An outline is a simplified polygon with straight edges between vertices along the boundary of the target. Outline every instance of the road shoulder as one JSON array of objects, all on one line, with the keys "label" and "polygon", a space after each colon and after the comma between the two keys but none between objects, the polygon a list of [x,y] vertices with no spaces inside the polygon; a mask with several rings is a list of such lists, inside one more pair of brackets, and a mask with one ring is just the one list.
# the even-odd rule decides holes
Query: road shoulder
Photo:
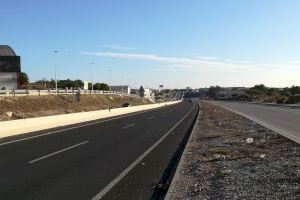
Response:
[{"label": "road shoulder", "polygon": [[263,199],[299,199],[299,193],[297,193],[299,182],[300,145],[288,139],[241,116],[217,106],[206,103],[202,105],[202,117],[198,119],[180,163],[166,198],[174,200],[181,199],[252,199],[256,198]]}]

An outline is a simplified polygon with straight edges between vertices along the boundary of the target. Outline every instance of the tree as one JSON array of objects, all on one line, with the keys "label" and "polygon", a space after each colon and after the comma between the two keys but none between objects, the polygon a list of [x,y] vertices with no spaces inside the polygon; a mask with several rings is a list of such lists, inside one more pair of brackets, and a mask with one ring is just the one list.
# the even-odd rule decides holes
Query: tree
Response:
[{"label": "tree", "polygon": [[[245,90],[246,93],[251,96],[256,96],[260,95],[258,96],[265,95],[267,92],[268,88],[263,84],[258,84],[260,85],[256,85],[253,87]],[[272,92],[271,90],[270,92]]]},{"label": "tree", "polygon": [[109,90],[109,86],[107,84],[103,83],[96,83],[93,85],[93,89],[96,90],[103,90],[108,91]]},{"label": "tree", "polygon": [[23,72],[21,72],[19,82],[20,80],[20,86],[22,87],[28,84],[29,84],[29,78],[27,74]]},{"label": "tree", "polygon": [[217,85],[218,86],[212,86],[208,89],[207,94],[210,98],[216,98],[217,97],[217,93],[223,89],[221,87]]},{"label": "tree", "polygon": [[76,80],[74,80],[73,83],[75,88],[82,88],[84,84],[82,80],[78,79]]},{"label": "tree", "polygon": [[258,90],[264,93],[266,93],[267,89],[267,88],[264,84],[260,84],[259,85],[255,85],[255,86],[251,88],[257,90]]},{"label": "tree", "polygon": [[291,94],[293,95],[300,94],[300,87],[298,86],[292,86],[290,89]]}]

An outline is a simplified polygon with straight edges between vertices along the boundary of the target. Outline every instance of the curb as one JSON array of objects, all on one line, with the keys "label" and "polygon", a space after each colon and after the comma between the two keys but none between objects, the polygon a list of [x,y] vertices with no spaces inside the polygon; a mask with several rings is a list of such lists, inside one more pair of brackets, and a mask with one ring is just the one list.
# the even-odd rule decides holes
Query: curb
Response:
[{"label": "curb", "polygon": [[178,196],[174,195],[176,194],[176,186],[180,177],[180,173],[183,169],[183,164],[186,159],[188,158],[186,158],[189,148],[190,150],[191,141],[196,131],[198,131],[200,128],[200,118],[202,117],[201,104],[200,102],[199,104],[199,111],[198,116],[195,123],[192,131],[188,140],[185,148],[181,157],[177,168],[172,180],[171,185],[170,185],[167,193],[164,199],[167,200],[172,200],[176,198]]},{"label": "curb", "polygon": [[172,101],[174,102],[169,102],[154,104],[143,105],[137,106],[117,108],[112,109],[111,111],[107,110],[103,110],[66,114],[47,116],[34,118],[30,118],[14,120],[0,122],[0,138],[18,135],[36,131],[59,127],[85,122],[112,117],[133,113],[159,108],[170,105],[175,104],[181,101]]}]

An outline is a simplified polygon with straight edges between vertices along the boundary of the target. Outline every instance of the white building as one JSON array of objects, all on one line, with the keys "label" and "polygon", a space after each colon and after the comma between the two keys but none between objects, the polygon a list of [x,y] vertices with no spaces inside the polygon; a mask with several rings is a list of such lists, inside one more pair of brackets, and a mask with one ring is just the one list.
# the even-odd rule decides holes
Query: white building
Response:
[{"label": "white building", "polygon": [[139,90],[138,89],[138,94],[141,98],[142,97],[149,99],[155,99],[154,93],[153,93],[151,89],[147,88],[145,89],[141,86]]},{"label": "white building", "polygon": [[110,86],[111,91],[114,91],[120,93],[126,94],[130,94],[131,89],[130,86],[126,85],[122,85],[124,86]]}]

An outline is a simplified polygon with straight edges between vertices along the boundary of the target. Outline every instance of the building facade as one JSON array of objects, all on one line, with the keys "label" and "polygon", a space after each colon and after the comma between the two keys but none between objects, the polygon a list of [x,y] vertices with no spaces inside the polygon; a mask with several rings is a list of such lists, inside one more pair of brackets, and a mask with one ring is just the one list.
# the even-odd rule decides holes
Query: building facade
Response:
[{"label": "building facade", "polygon": [[20,75],[21,71],[20,56],[17,56],[13,49],[10,46],[6,45],[0,45],[0,89],[18,89],[20,86]]},{"label": "building facade", "polygon": [[124,86],[110,86],[110,90],[113,91],[120,93],[126,94],[130,94],[131,93],[131,89],[130,86],[126,85],[122,85]]},{"label": "building facade", "polygon": [[148,88],[144,89],[142,85],[139,90],[137,92],[140,97],[142,97],[152,100],[150,99],[155,99],[155,95],[152,91],[152,90]]}]

